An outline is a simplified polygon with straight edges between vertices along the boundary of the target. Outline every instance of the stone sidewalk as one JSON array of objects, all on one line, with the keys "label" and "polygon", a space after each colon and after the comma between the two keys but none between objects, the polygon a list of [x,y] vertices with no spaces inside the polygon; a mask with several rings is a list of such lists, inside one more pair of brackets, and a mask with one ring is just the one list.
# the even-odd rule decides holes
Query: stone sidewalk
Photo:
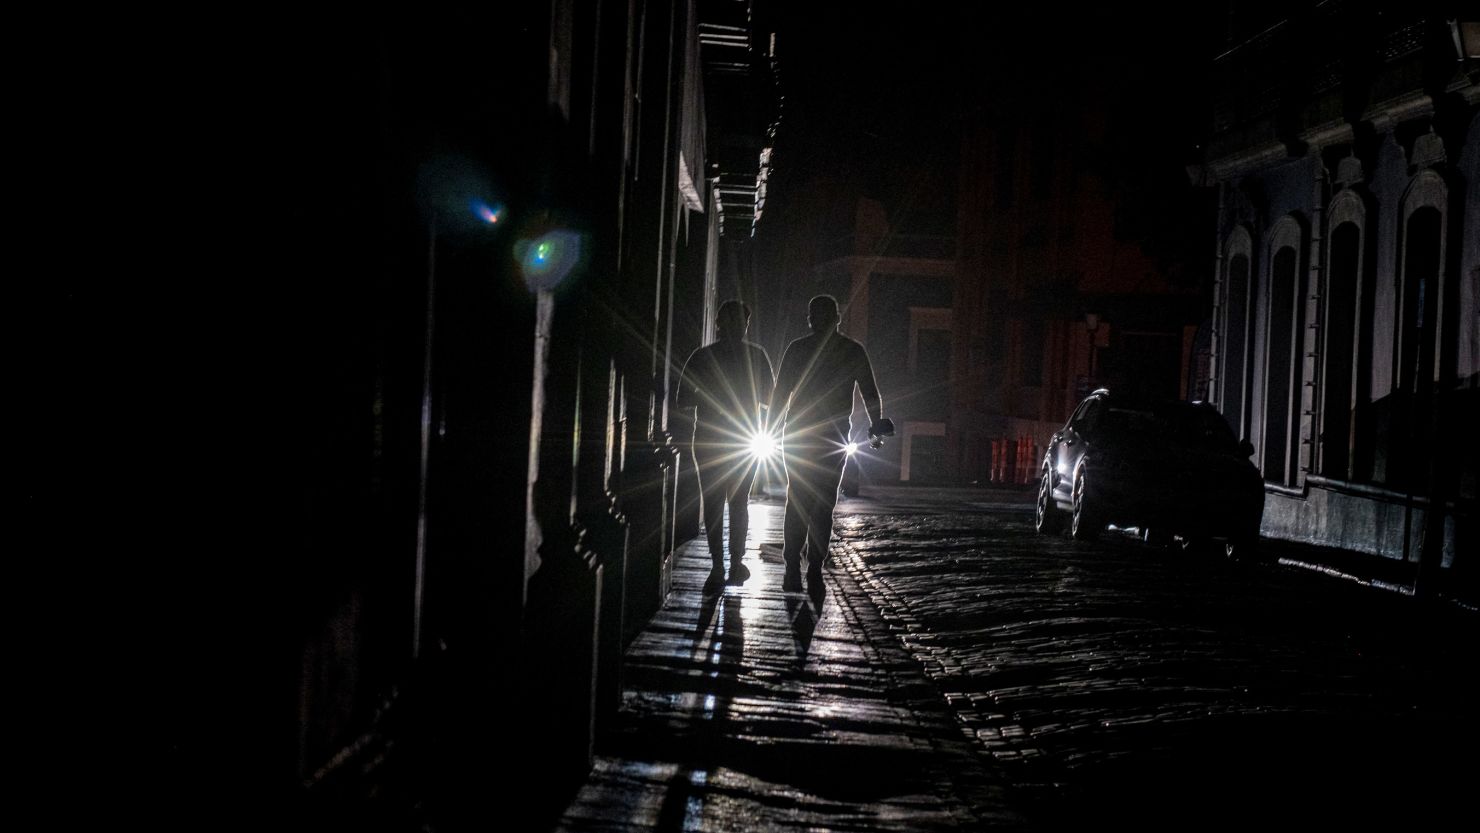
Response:
[{"label": "stone sidewalk", "polygon": [[674,589],[667,604],[628,650],[620,714],[600,742],[596,767],[558,825],[565,831],[766,831],[923,831],[1026,828],[999,774],[977,753],[916,660],[904,651],[895,633],[900,625],[884,620],[849,571],[835,563],[828,567],[822,594],[783,594],[779,503],[751,505],[749,580],[714,597],[701,592],[710,564],[701,539],[686,545],[674,558]]}]

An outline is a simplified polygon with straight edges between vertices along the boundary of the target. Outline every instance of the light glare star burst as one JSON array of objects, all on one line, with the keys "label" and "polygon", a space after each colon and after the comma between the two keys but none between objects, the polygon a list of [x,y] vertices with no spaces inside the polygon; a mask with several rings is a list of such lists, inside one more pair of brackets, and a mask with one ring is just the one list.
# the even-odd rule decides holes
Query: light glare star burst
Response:
[{"label": "light glare star burst", "polygon": [[777,445],[775,438],[767,432],[757,432],[750,438],[749,445],[750,453],[757,459],[763,461],[768,460],[776,453]]}]

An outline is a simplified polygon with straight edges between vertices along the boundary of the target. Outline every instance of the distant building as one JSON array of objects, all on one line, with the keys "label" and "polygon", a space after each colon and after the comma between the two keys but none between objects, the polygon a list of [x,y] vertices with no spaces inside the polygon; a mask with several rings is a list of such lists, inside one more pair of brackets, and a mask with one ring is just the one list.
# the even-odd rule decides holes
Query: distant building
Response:
[{"label": "distant building", "polygon": [[[1196,398],[1198,393],[1189,383],[1189,359],[1202,313],[1195,288],[1200,276],[1180,262],[1165,263],[1146,252],[1144,233],[1127,227],[1133,211],[1123,201],[1111,174],[1115,88],[1092,77],[1075,86],[1047,91],[1035,86],[995,90],[966,121],[962,145],[959,247],[954,284],[952,395],[944,438],[950,476],[959,481],[1023,480],[1016,453],[1019,442],[1041,449],[1082,397],[1101,385],[1158,396]],[[1195,196],[1186,191],[1166,196],[1195,212]],[[993,468],[992,443],[1006,446],[1008,458]]]},{"label": "distant building", "polygon": [[1470,436],[1479,422],[1480,310],[1480,66],[1473,43],[1478,25],[1424,17],[1411,6],[1396,6],[1374,15],[1368,4],[1324,2],[1297,16],[1235,4],[1227,50],[1215,60],[1215,109],[1202,177],[1219,195],[1210,394],[1238,433],[1252,441],[1268,487],[1263,534],[1347,548],[1413,562],[1422,577],[1473,575],[1476,545],[1477,447]]},{"label": "distant building", "polygon": [[[1121,112],[1134,86],[1119,78],[1085,77],[1068,86],[1034,53],[1031,72],[1019,75],[989,71],[960,79],[961,92],[949,115],[887,148],[897,180],[858,185],[841,176],[797,189],[809,195],[785,231],[789,244],[775,269],[792,278],[779,285],[780,311],[805,310],[806,297],[823,291],[836,295],[843,307],[842,330],[869,347],[897,439],[862,457],[863,483],[958,484],[1020,481],[1037,460],[1017,449],[1041,448],[1085,394],[1103,385],[1174,398],[1204,398],[1207,386],[1191,358],[1208,337],[1201,285],[1209,280],[1204,252],[1190,232],[1207,200],[1187,183],[1179,163],[1165,162],[1163,180],[1125,182],[1129,153],[1151,154],[1137,145],[1144,115]],[[1158,249],[1147,241],[1175,237],[1176,246]],[[783,327],[792,338],[804,331],[799,319]],[[1168,215],[1186,226],[1157,228]],[[989,20],[970,24],[992,31]]]}]

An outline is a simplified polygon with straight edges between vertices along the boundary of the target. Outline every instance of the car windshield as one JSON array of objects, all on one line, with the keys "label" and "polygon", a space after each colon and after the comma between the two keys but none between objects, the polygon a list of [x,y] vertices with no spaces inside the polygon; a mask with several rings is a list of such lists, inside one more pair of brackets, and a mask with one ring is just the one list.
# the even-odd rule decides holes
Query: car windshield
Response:
[{"label": "car windshield", "polygon": [[1222,451],[1234,449],[1236,442],[1226,422],[1217,412],[1207,408],[1199,408],[1186,403],[1169,403],[1165,405],[1146,407],[1109,407],[1102,427],[1111,434],[1137,440],[1149,440]]}]

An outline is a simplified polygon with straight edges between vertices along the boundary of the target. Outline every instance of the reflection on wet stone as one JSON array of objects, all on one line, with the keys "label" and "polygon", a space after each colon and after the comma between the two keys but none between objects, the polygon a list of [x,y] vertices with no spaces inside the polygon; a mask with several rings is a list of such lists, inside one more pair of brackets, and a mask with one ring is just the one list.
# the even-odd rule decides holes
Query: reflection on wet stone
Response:
[{"label": "reflection on wet stone", "polygon": [[1422,614],[1409,599],[1299,571],[1193,559],[1177,552],[1114,538],[1089,547],[1032,533],[1029,514],[911,513],[869,515],[867,524],[841,524],[840,560],[856,575],[981,749],[1002,765],[1032,822],[1070,829],[1119,821],[1133,826],[1191,824],[1214,808],[1220,820],[1416,821],[1449,818],[1463,809],[1465,768],[1451,765],[1448,748],[1471,747],[1479,734],[1471,704],[1480,693],[1472,671],[1473,614],[1459,622]]},{"label": "reflection on wet stone", "polygon": [[691,544],[675,560],[675,594],[629,650],[622,710],[600,744],[596,769],[560,824],[564,830],[946,830],[1019,824],[1001,786],[960,734],[948,712],[849,575],[830,573],[826,596],[781,593],[782,564],[756,551],[761,543],[779,544],[779,506],[755,505],[747,560],[753,575],[742,587],[728,586],[718,598],[706,601],[700,591],[709,559]]},{"label": "reflection on wet stone", "polygon": [[[623,712],[603,740],[596,772],[562,822],[567,830],[939,830],[989,827],[1195,829],[1216,825],[1428,824],[1464,811],[1469,767],[1452,765],[1453,753],[1476,745],[1473,615],[1424,613],[1411,600],[1302,571],[1204,558],[1111,536],[1089,546],[1031,533],[1031,515],[987,507],[972,511],[919,507],[896,510],[862,501],[843,512],[822,601],[780,592],[782,565],[770,547],[778,536],[761,522],[751,540],[754,578],[705,607],[698,589],[708,564],[692,550],[679,557],[674,599],[631,648]],[[773,518],[775,507],[757,507],[761,519]]]}]

